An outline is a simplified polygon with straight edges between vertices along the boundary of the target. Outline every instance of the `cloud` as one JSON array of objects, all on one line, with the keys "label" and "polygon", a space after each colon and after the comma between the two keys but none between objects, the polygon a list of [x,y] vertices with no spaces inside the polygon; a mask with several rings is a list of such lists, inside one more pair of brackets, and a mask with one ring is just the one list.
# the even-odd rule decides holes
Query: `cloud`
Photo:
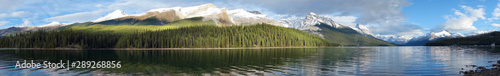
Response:
[{"label": "cloud", "polygon": [[0,18],[4,18],[15,17],[25,17],[30,14],[30,13],[23,11],[15,11],[17,12],[13,12],[9,14],[10,13],[0,13]]},{"label": "cloud", "polygon": [[328,15],[324,15],[329,18],[330,18],[336,22],[343,25],[351,27],[355,27],[356,23],[355,24],[357,17],[351,16],[342,16]]},{"label": "cloud", "polygon": [[97,4],[97,5],[94,6],[96,7],[101,7],[105,6],[101,4]]},{"label": "cloud", "polygon": [[491,14],[492,14],[492,17],[487,19],[490,20],[488,21],[495,20],[499,19],[500,15],[500,3],[498,3],[497,6]]},{"label": "cloud", "polygon": [[474,25],[473,27],[474,22],[478,20],[479,19],[485,19],[484,14],[485,16],[484,9],[482,8],[474,9],[474,8],[466,6],[461,6],[461,7],[464,11],[464,13],[458,10],[455,10],[454,15],[447,15],[446,17],[447,21],[436,27],[431,30],[434,31],[438,31],[447,30],[453,32],[459,32],[464,31],[477,30],[477,29]]},{"label": "cloud", "polygon": [[493,23],[493,24],[490,25],[497,27],[500,27],[500,24]]},{"label": "cloud", "polygon": [[278,14],[304,15],[310,12],[314,12],[318,14],[325,14],[340,13],[345,16],[352,15],[359,15],[359,18],[357,20],[358,23],[366,24],[369,23],[379,23],[392,22],[404,19],[404,13],[401,11],[403,7],[411,5],[411,3],[407,0],[381,0],[383,1],[375,0],[312,0],[314,1],[308,0],[246,0],[241,2],[241,6],[246,4],[249,5],[259,6],[263,8],[266,8]]},{"label": "cloud", "polygon": [[25,0],[0,0],[0,10],[5,11],[9,11],[17,9],[23,2]]},{"label": "cloud", "polygon": [[9,21],[0,21],[0,26],[3,26],[9,23]]},{"label": "cloud", "polygon": [[[347,21],[346,25],[356,24],[359,23],[365,25],[374,25],[373,27],[369,27],[370,30],[378,30],[376,31],[371,31],[377,34],[421,34],[421,28],[417,25],[409,25],[406,21],[406,17],[404,16],[404,12],[402,12],[402,8],[408,6],[412,4],[409,0],[241,0],[238,2],[232,2],[233,5],[238,6],[252,6],[257,9],[264,9],[264,11],[272,11],[273,13],[285,15],[291,15],[302,16],[307,14],[310,12],[314,12],[321,15],[336,14],[339,16],[353,16],[357,17],[354,22]],[[343,21],[337,21],[339,22],[345,22]],[[336,21],[340,19],[335,19]]]},{"label": "cloud", "polygon": [[28,19],[24,19],[22,24],[18,26],[20,26],[20,27],[32,25],[30,24],[33,22]]},{"label": "cloud", "polygon": [[423,28],[419,26],[412,24],[405,24],[401,25],[393,25],[377,26],[368,26],[369,29],[370,27],[370,31],[372,31],[374,33],[384,35],[395,35],[411,37],[415,35],[423,35],[422,30]]},{"label": "cloud", "polygon": [[484,31],[478,30],[480,31],[476,31],[465,33],[466,36],[470,36],[477,35],[481,34],[493,32],[498,30],[492,30]]},{"label": "cloud", "polygon": [[183,6],[185,6],[189,4],[189,2],[181,3],[177,3],[183,1],[170,1],[152,0],[118,0],[108,5],[105,10],[108,11],[113,11],[117,9],[119,9],[130,12],[139,13],[144,12],[148,10],[159,8],[165,8],[172,7],[171,5],[175,4],[179,5],[184,4]]},{"label": "cloud", "polygon": [[[99,7],[101,9],[99,9],[92,11],[88,11],[80,12],[69,14],[53,17],[48,18],[44,19],[44,21],[49,22],[55,21],[64,22],[82,22],[91,21],[103,16],[106,14],[118,9],[124,10],[125,12],[140,13],[144,12],[151,9],[160,8],[167,8],[171,5],[175,3],[178,4],[176,5],[180,5],[184,4],[185,7],[187,3],[176,3],[177,2],[183,2],[181,1],[170,1],[150,0],[116,0],[116,1],[108,3],[97,4],[93,4],[91,8]],[[75,7],[89,9],[88,5],[87,3],[87,7],[81,6],[77,6]],[[65,10],[68,11],[76,11],[74,10]],[[66,7],[61,7],[64,8]]]},{"label": "cloud", "polygon": [[104,11],[100,10],[96,10],[98,11],[84,12],[70,14],[59,16],[48,18],[44,19],[45,21],[50,22],[54,21],[65,22],[84,22],[93,20],[98,18],[102,15]]}]

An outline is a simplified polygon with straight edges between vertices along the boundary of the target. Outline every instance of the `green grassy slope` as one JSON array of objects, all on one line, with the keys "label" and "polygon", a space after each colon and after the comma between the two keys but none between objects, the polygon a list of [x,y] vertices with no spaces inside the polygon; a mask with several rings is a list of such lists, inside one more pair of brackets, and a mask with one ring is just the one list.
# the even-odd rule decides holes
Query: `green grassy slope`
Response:
[{"label": "green grassy slope", "polygon": [[350,28],[335,28],[325,24],[316,25],[316,26],[323,30],[318,31],[324,36],[324,39],[334,43],[338,43],[343,45],[352,46],[394,46],[394,44],[377,39],[368,37],[361,34],[354,30]]},{"label": "green grassy slope", "polygon": [[500,44],[500,33],[499,31],[495,31],[495,32],[488,33],[475,36],[467,37],[456,38],[452,38],[436,41],[430,42],[425,45],[427,46],[441,46],[458,45],[492,45],[490,44],[495,43],[496,45]]}]

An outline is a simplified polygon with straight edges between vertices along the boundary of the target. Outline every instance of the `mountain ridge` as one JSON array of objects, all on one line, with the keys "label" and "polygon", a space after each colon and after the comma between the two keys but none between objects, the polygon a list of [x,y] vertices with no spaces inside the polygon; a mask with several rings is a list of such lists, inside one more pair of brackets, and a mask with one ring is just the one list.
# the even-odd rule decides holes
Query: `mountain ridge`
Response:
[{"label": "mountain ridge", "polygon": [[[370,31],[365,27],[361,25],[357,25],[357,27],[351,28],[338,23],[331,19],[331,18],[318,15],[311,11],[304,19],[298,19],[294,20],[290,19],[284,19],[280,21],[273,20],[272,18],[267,17],[267,15],[255,10],[254,11],[250,11],[243,9],[228,10],[225,8],[218,8],[214,5],[210,3],[196,6],[184,7],[160,8],[156,9],[152,9],[148,11],[143,13],[130,15],[125,13],[124,11],[118,9],[112,12],[105,16],[92,21],[89,23],[75,23],[70,26],[62,25],[58,26],[54,26],[47,29],[55,29],[60,27],[66,29],[73,27],[73,29],[83,28],[100,30],[105,29],[111,29],[109,30],[120,29],[126,27],[130,28],[130,25],[143,25],[149,27],[165,26],[176,21],[183,20],[196,17],[200,17],[197,22],[214,22],[218,26],[246,25],[258,24],[263,23],[270,24],[283,27],[288,27],[306,31],[310,33],[324,38],[323,34],[329,34],[327,33],[321,33],[322,29],[317,26],[322,24],[338,29],[348,29],[355,30],[356,34],[360,33],[364,36],[374,38]],[[176,28],[179,26],[171,26],[165,28]],[[369,39],[373,40],[377,41],[377,39]],[[192,24],[191,22],[186,24]],[[158,29],[164,29],[163,27]],[[336,32],[342,32],[341,30]],[[354,45],[359,45],[357,44],[351,44]],[[114,26],[107,26],[112,25]]]}]

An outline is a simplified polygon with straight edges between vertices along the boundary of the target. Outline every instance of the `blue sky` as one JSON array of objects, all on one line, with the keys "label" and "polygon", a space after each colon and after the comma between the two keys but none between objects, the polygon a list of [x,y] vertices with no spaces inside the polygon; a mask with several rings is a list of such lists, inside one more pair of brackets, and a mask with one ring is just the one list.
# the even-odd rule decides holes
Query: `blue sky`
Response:
[{"label": "blue sky", "polygon": [[[120,9],[124,11],[128,14],[136,14],[157,8],[164,8],[180,6],[182,7],[198,5],[208,3],[212,3],[220,8],[237,9],[258,10],[277,20],[288,18],[302,18],[310,12],[314,12],[320,15],[324,15],[332,18],[338,22],[348,26],[353,26],[358,23],[367,26],[374,34],[387,35],[398,35],[413,36],[422,35],[429,32],[447,30],[453,32],[457,32],[465,34],[471,32],[479,31],[498,30],[500,26],[500,10],[498,4],[499,0],[310,0],[219,0],[111,0],[107,1],[97,0],[82,0],[78,1],[68,0],[0,0],[0,29],[16,26],[38,26],[47,24],[53,21],[57,21],[63,23],[82,22],[91,21],[107,14],[115,10]],[[492,14],[498,9],[497,15]]]},{"label": "blue sky", "polygon": [[473,24],[477,29],[478,30],[462,31],[457,31],[463,33],[477,31],[498,30],[498,27],[493,26],[490,24],[496,23],[500,23],[500,21],[498,20],[488,20],[489,17],[490,19],[493,15],[492,14],[495,8],[497,8],[497,4],[500,3],[496,0],[459,0],[455,1],[447,0],[414,0],[412,5],[403,8],[403,12],[407,13],[406,14],[407,20],[417,24],[423,28],[428,29],[427,32],[431,29],[437,27],[437,26],[442,24],[448,20],[444,17],[448,15],[453,15],[455,11],[453,10],[459,10],[463,12],[465,12],[465,10],[461,9],[461,6],[468,6],[476,9],[480,8],[484,8],[484,17],[487,19],[480,19],[476,21],[475,20]]}]

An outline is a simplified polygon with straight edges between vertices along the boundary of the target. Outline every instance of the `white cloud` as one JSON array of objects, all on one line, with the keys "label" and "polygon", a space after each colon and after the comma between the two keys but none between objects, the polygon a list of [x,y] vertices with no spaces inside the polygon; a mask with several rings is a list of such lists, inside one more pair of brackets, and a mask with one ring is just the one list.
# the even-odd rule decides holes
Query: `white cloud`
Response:
[{"label": "white cloud", "polygon": [[30,14],[30,13],[23,11],[15,11],[17,12],[7,13],[0,13],[0,18],[4,18],[15,17],[25,17]]},{"label": "white cloud", "polygon": [[489,33],[497,30],[492,30],[484,31],[478,30],[480,31],[476,31],[465,33],[466,36],[470,36],[482,34],[487,33]]},{"label": "white cloud", "polygon": [[32,22],[28,19],[24,19],[22,24],[18,26],[22,27],[31,25]]},{"label": "white cloud", "polygon": [[484,14],[485,16],[484,9],[482,8],[474,9],[474,8],[466,6],[461,6],[464,11],[465,12],[458,11],[460,10],[455,10],[454,15],[450,15],[446,16],[448,20],[442,24],[432,29],[432,31],[438,31],[447,30],[453,32],[457,32],[474,30],[478,29],[474,26],[473,27],[474,22],[478,20],[479,19],[485,19]]},{"label": "white cloud", "polygon": [[[404,15],[401,8],[408,6],[412,4],[409,0],[311,0],[248,0],[242,0],[238,1],[228,2],[226,6],[233,6],[240,8],[242,7],[246,9],[251,8],[258,9],[269,15],[274,15],[265,12],[270,11],[275,14],[286,15],[303,16],[308,14],[309,12],[313,12],[320,15],[328,15],[335,14],[338,16],[355,16],[357,17],[354,22],[349,21],[337,21],[340,19],[335,19],[338,23],[345,22],[341,24],[347,25],[351,25],[359,23],[365,25],[373,25],[373,27],[369,27],[370,30],[378,30],[376,31],[371,31],[376,34],[381,34],[385,35],[390,34],[421,34],[421,27],[414,25],[408,24]],[[251,6],[249,7],[243,7],[244,6]],[[231,7],[229,8],[235,8]]]},{"label": "white cloud", "polygon": [[495,20],[499,19],[500,15],[500,3],[498,3],[497,6],[491,14],[492,14],[492,17],[488,19],[489,21],[494,20]]},{"label": "white cloud", "polygon": [[0,21],[0,26],[3,26],[9,23],[9,21]]},{"label": "white cloud", "polygon": [[325,15],[325,16],[330,18],[336,22],[343,25],[351,27],[355,27],[356,26],[356,22],[355,24],[357,17],[351,16],[339,16]]},{"label": "white cloud", "polygon": [[98,18],[102,15],[104,11],[100,10],[96,10],[98,11],[84,12],[70,14],[59,16],[49,18],[43,19],[48,22],[54,21],[65,22],[84,22],[93,20]]},{"label": "white cloud", "polygon": [[97,5],[94,6],[96,7],[101,7],[105,6],[101,4],[97,4]]},{"label": "white cloud", "polygon": [[166,1],[148,0],[127,0],[123,1],[119,0],[111,4],[106,7],[106,11],[113,11],[117,9],[121,9],[125,11],[133,12],[135,13],[144,12],[148,10],[159,8],[167,8],[171,5],[175,4],[180,5],[185,4],[182,6],[187,6],[189,2],[181,3],[177,3],[178,2],[183,2],[181,1]]},{"label": "white cloud", "polygon": [[0,10],[4,11],[7,10],[8,11],[17,9],[23,2],[25,0],[0,0]]},{"label": "white cloud", "polygon": [[497,27],[500,27],[500,24],[494,23],[490,25]]},{"label": "white cloud", "polygon": [[399,25],[391,25],[375,26],[368,26],[369,29],[374,33],[384,35],[393,35],[404,36],[411,37],[417,35],[423,35],[422,30],[424,29],[419,26],[411,24],[403,24]]}]

